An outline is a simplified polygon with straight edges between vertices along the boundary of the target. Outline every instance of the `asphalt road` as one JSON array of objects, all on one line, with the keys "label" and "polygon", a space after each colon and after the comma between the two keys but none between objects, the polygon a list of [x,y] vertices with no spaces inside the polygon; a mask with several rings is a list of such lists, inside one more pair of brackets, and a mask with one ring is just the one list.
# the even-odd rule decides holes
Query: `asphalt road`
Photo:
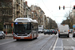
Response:
[{"label": "asphalt road", "polygon": [[43,33],[38,35],[40,36],[36,39],[30,40],[25,40],[17,41],[11,38],[10,39],[6,39],[0,40],[0,50],[75,50],[75,38],[72,37],[72,34],[70,34],[70,38],[64,37],[59,38],[58,35],[44,35]]}]

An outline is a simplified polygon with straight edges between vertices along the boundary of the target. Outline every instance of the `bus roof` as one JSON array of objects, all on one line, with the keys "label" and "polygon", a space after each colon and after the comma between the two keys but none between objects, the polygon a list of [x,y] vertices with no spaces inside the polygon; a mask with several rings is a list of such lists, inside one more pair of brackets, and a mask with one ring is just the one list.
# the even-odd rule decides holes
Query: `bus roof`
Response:
[{"label": "bus roof", "polygon": [[30,18],[16,18],[14,22],[30,22],[39,23],[37,21]]}]

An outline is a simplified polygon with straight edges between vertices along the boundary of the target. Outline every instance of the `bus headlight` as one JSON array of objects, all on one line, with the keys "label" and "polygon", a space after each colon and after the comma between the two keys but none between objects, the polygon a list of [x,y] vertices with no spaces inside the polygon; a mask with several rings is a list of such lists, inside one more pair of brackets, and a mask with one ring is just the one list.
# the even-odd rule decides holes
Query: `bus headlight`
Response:
[{"label": "bus headlight", "polygon": [[15,37],[17,37],[17,35],[15,34],[12,35]]}]

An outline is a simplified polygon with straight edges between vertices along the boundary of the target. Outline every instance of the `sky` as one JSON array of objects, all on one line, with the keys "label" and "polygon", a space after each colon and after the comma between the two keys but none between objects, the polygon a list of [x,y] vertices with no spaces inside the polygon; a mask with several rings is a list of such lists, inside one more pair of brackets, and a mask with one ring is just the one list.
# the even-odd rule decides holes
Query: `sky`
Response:
[{"label": "sky", "polygon": [[[36,5],[42,8],[41,9],[45,12],[45,14],[48,17],[52,18],[53,20],[55,20],[57,24],[60,24],[61,22],[66,19],[65,16],[68,16],[69,12],[71,12],[72,9],[74,4],[75,5],[75,0],[24,0],[28,2],[28,6],[31,6],[31,5]],[[63,10],[63,6],[65,6],[65,10]],[[62,8],[59,10],[59,6]],[[67,15],[66,14],[67,14]]]}]

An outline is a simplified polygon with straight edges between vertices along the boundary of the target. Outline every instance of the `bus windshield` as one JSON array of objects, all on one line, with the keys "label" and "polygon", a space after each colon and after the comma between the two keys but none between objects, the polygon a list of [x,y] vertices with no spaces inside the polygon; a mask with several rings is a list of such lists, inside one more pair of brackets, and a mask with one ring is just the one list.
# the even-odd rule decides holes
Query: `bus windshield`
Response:
[{"label": "bus windshield", "polygon": [[29,33],[31,30],[31,23],[25,23],[19,22],[21,23],[16,22],[18,23],[14,23],[14,32],[17,33]]}]

